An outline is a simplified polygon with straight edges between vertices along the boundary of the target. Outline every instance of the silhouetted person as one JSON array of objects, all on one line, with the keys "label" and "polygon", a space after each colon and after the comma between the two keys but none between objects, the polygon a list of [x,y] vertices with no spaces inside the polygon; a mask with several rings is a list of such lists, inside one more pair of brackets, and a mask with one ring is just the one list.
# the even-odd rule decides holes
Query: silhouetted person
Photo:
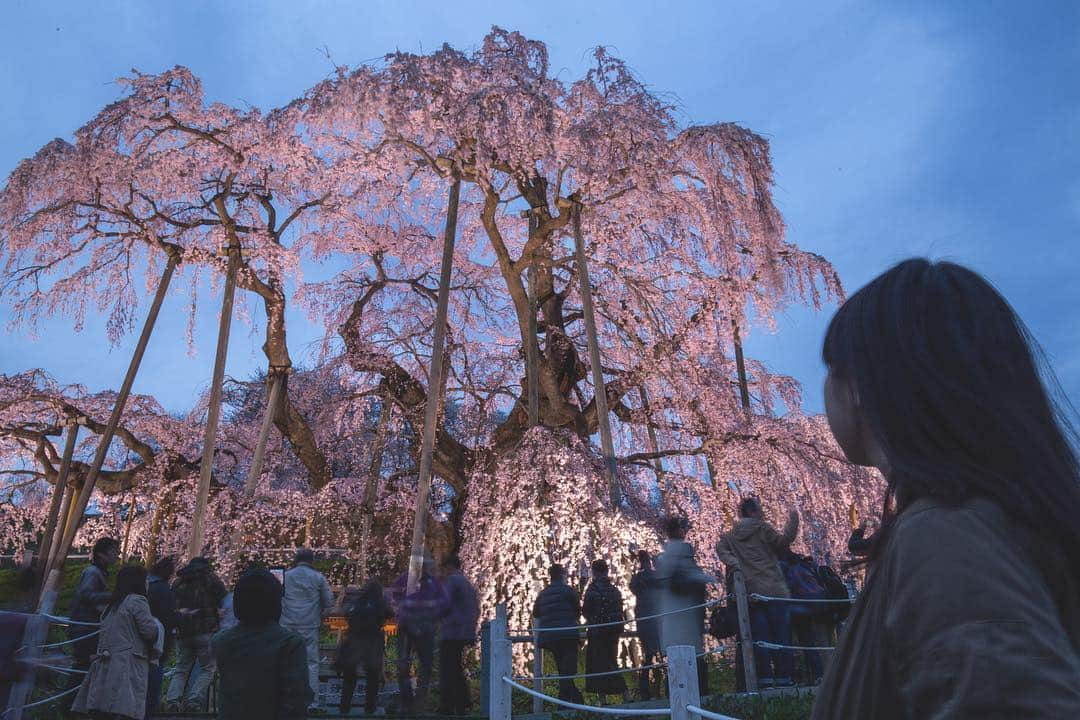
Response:
[{"label": "silhouetted person", "polygon": [[840,718],[1080,718],[1080,482],[1075,429],[1046,391],[1057,384],[1020,320],[1001,295],[980,276],[956,264],[911,260],[899,264],[850,297],[832,319],[824,343],[826,412],[833,435],[850,462],[878,468],[887,482],[883,516],[870,554],[868,580],[849,617],[816,698],[812,719]]},{"label": "silhouetted person", "polygon": [[[716,547],[717,556],[726,567],[742,571],[748,593],[787,599],[790,595],[785,578],[778,565],[779,555],[788,550],[798,531],[798,514],[793,510],[789,510],[788,521],[781,532],[765,521],[759,502],[753,498],[745,498],[740,505],[740,518],[729,532],[724,534]],[[755,601],[750,603],[751,634],[754,642],[763,641],[784,645],[791,645],[790,622],[790,603],[779,601]],[[792,652],[785,649],[768,649],[755,645],[754,654],[758,683],[763,686],[792,684]]]},{"label": "silhouetted person", "polygon": [[867,521],[863,520],[858,527],[853,529],[847,544],[849,552],[856,557],[864,557],[869,555],[874,541],[874,537],[866,537],[867,525]]},{"label": "silhouetted person", "polygon": [[[566,583],[566,574],[562,565],[553,564],[548,569],[549,583],[539,594],[534,604],[533,615],[535,624],[539,631],[540,648],[552,652],[559,676],[569,676],[577,674],[577,659],[580,642],[578,625],[580,621],[581,608],[578,593]],[[559,699],[582,704],[583,698],[573,679],[559,679]]]},{"label": "silhouetted person", "polygon": [[[110,568],[118,562],[120,546],[116,538],[104,537],[95,542],[92,549],[91,562],[81,573],[70,607],[69,614],[72,620],[84,623],[98,623],[104,610],[112,598],[107,579]],[[83,670],[87,669],[97,646],[96,628],[91,626],[72,625],[68,632],[70,638],[84,638],[73,643],[74,667]]]},{"label": "silhouetted person", "polygon": [[371,715],[376,711],[383,672],[385,646],[384,623],[394,615],[385,599],[383,588],[377,580],[369,580],[358,595],[345,605],[345,613],[348,624],[348,629],[338,655],[337,664],[343,678],[341,701],[339,706],[340,714],[347,715],[351,710],[359,667],[365,675],[365,713]]},{"label": "silhouetted person", "polygon": [[465,715],[472,706],[464,666],[464,651],[475,643],[480,611],[479,597],[476,589],[462,572],[460,559],[454,554],[443,560],[444,586],[448,604],[440,629],[439,659],[440,669],[440,713],[446,715]]},{"label": "silhouetted person", "polygon": [[227,592],[221,580],[213,572],[206,557],[195,557],[179,572],[173,588],[177,603],[178,625],[178,657],[166,696],[166,707],[170,710],[200,711],[205,708],[207,692],[216,671],[215,659],[210,646],[211,637],[219,627],[221,603]]},{"label": "silhouetted person", "polygon": [[[658,588],[651,556],[644,550],[639,550],[637,554],[639,569],[631,578],[630,589],[635,597],[635,609],[636,627],[643,654],[643,665],[655,664],[661,654],[659,628],[659,619],[644,619],[658,614],[659,610]],[[651,670],[646,669],[639,672],[639,694],[644,701],[652,698]]]},{"label": "silhouetted person", "polygon": [[[177,628],[179,620],[176,609],[176,600],[170,584],[175,568],[175,556],[167,556],[154,563],[148,576],[146,593],[151,613],[162,625],[165,633],[162,651],[162,660],[168,657],[173,647],[173,632]],[[163,684],[164,662],[151,664],[147,688],[147,716],[155,712],[160,701]]]},{"label": "silhouetted person", "polygon": [[[425,550],[419,581],[413,593],[407,593],[408,572],[403,573],[394,584],[392,591],[398,623],[397,644],[397,676],[403,711],[410,712],[416,709],[422,713],[426,708],[433,670],[436,638],[440,620],[446,612],[447,598],[441,582],[434,576],[435,564],[431,554]],[[415,695],[410,680],[413,655],[415,655],[419,664]]]},{"label": "silhouetted person", "polygon": [[[585,674],[608,673],[618,669],[618,648],[625,618],[621,594],[611,581],[607,562],[601,558],[591,563],[592,579],[585,592],[581,611],[587,625],[605,625],[601,627],[589,627],[586,632]],[[598,693],[602,705],[607,695],[626,696],[627,690],[622,674],[586,677],[585,691]]]},{"label": "silhouetted person", "polygon": [[218,720],[300,720],[306,717],[311,691],[307,674],[307,661],[304,638],[279,624],[282,610],[282,586],[272,573],[264,569],[247,570],[238,580],[233,593],[237,624],[213,635],[212,645],[220,677],[218,700]]}]

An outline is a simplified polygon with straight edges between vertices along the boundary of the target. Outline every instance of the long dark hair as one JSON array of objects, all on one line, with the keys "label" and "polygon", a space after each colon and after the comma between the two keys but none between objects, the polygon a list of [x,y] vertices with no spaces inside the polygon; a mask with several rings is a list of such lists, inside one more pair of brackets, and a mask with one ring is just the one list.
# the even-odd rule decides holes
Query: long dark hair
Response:
[{"label": "long dark hair", "polygon": [[135,594],[146,597],[147,570],[140,565],[125,565],[117,573],[115,588],[112,597],[106,610],[106,614],[113,612],[123,601],[129,595]]},{"label": "long dark hair", "polygon": [[823,345],[823,358],[833,375],[854,385],[863,417],[890,464],[881,526],[868,559],[876,559],[887,541],[894,516],[915,498],[931,496],[953,505],[977,496],[990,500],[1046,547],[1055,548],[1075,579],[1080,579],[1080,473],[1076,452],[1075,412],[1064,396],[1037,343],[1006,300],[982,276],[957,264],[914,259],[898,264],[850,297],[832,319]]}]

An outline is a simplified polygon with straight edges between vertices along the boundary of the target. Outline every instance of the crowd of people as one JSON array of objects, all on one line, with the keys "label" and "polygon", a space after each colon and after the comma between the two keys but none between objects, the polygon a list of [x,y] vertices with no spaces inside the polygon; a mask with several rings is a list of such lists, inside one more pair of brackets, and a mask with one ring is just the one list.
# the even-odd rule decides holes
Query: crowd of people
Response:
[{"label": "crowd of people", "polygon": [[[374,579],[360,587],[348,586],[336,600],[325,576],[314,567],[314,553],[308,549],[297,550],[294,565],[279,579],[268,569],[254,566],[243,572],[230,592],[203,556],[192,559],[174,575],[175,559],[168,557],[155,562],[148,573],[142,566],[126,564],[117,571],[114,589],[108,590],[108,570],[119,560],[116,540],[105,537],[94,544],[91,561],[80,577],[71,606],[71,618],[84,624],[70,626],[75,668],[85,673],[71,706],[72,712],[96,718],[145,718],[160,708],[168,712],[201,712],[207,710],[210,685],[217,679],[217,717],[229,720],[293,719],[324,713],[317,701],[320,681],[320,634],[325,616],[338,611],[347,618],[347,629],[337,649],[334,665],[343,682],[338,711],[348,715],[359,676],[365,677],[365,713],[378,712],[385,650],[384,625],[393,618],[397,626],[397,670],[402,712],[426,711],[438,641],[440,714],[465,716],[472,706],[464,665],[466,649],[475,643],[480,610],[477,591],[465,576],[455,555],[445,559],[438,575],[431,554],[425,555],[418,586],[409,593],[407,572],[386,590]],[[164,661],[175,648],[176,663],[164,689]],[[418,664],[415,692],[411,680],[413,660]],[[100,623],[99,633],[90,623]]]},{"label": "crowd of people", "polygon": [[[848,299],[833,318],[824,343],[826,413],[832,434],[850,463],[878,468],[886,483],[883,511],[872,535],[857,527],[848,545],[867,577],[829,659],[806,653],[810,681],[820,680],[812,720],[839,718],[1080,718],[1080,437],[1046,387],[1053,382],[1020,319],[1000,294],[978,274],[954,264],[912,260],[897,265]],[[173,566],[167,558],[151,570],[125,565],[110,592],[106,572],[118,560],[115,540],[98,541],[70,608],[73,619],[102,623],[99,637],[83,626],[73,627],[75,662],[88,671],[73,704],[76,711],[141,719],[161,694],[161,672],[152,668],[175,641],[180,656],[165,699],[170,705],[199,703],[215,671],[219,677],[219,716],[223,718],[302,718],[317,689],[317,627],[333,599],[308,550],[300,552],[282,584],[265,569],[243,572],[230,597],[204,558],[193,558],[170,585]],[[398,676],[404,711],[424,709],[437,647],[441,665],[440,711],[451,715],[468,711],[470,700],[461,662],[464,649],[474,641],[479,610],[475,591],[451,557],[438,577],[428,556],[418,586],[411,594],[403,576],[385,592],[375,581],[345,596],[349,628],[338,655],[339,670],[351,692],[361,671],[367,678],[366,711],[376,710],[384,649],[381,624],[392,615],[398,622]],[[836,597],[843,585],[834,572],[790,551],[800,520],[793,510],[780,530],[768,523],[758,501],[748,497],[739,507],[739,519],[714,548],[729,587],[741,578],[752,598],[749,621],[758,683],[783,687],[793,681],[793,648],[817,645],[820,615],[809,600]],[[627,619],[621,594],[603,560],[596,560],[583,601],[557,563],[532,607],[540,646],[558,666],[560,698],[580,703],[577,668],[582,617],[586,625],[586,690],[607,698],[628,692],[615,654]],[[702,648],[707,587],[719,580],[699,567],[682,518],[668,520],[666,544],[655,559],[642,552],[630,588],[636,600],[639,636],[647,665],[673,644]],[[638,684],[645,698],[653,692],[645,669]],[[416,692],[408,681],[414,657],[419,664]],[[236,624],[224,629],[230,603]],[[342,693],[342,709],[347,711],[352,692]]]}]

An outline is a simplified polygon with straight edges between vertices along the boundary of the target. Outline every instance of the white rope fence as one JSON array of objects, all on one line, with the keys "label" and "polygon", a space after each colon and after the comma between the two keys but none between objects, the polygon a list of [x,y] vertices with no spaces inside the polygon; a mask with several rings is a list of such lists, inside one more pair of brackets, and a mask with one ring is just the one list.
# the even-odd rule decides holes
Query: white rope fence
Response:
[{"label": "white rope fence", "polygon": [[[75,686],[56,695],[51,696],[35,702],[21,706],[21,709],[24,710],[49,704],[76,692],[80,689],[80,686]],[[5,710],[0,715],[3,716],[16,709],[12,707]]]},{"label": "white rope fence", "polygon": [[[20,615],[32,618],[41,618],[50,624],[72,627],[88,627],[99,628],[89,632],[60,642],[41,644],[35,642],[19,647],[14,654],[18,655],[24,651],[31,650],[22,663],[30,668],[29,686],[25,689],[24,700],[33,688],[32,674],[37,668],[67,675],[87,675],[89,671],[68,667],[49,664],[47,660],[43,662],[38,656],[42,650],[65,646],[100,634],[100,623],[76,621],[68,617],[54,615],[46,613],[5,613],[12,615]],[[0,712],[0,718],[6,717],[10,713],[20,716],[25,710],[53,703],[78,691],[82,685],[76,685],[59,693],[25,705],[16,698],[12,697],[10,706]],[[33,635],[30,630],[31,621],[24,632],[29,638],[44,637],[46,627],[41,627],[41,635]]]},{"label": "white rope fence", "polygon": [[514,688],[539,699],[544,700],[563,707],[592,713],[623,716],[659,716],[672,714],[671,708],[634,708],[604,707],[592,706],[575,703],[540,693],[515,681],[507,676],[503,676],[501,680]]},{"label": "white rope fence", "polygon": [[715,599],[703,603],[641,617],[630,618],[618,621],[548,628],[538,627],[510,631],[512,635],[522,636],[546,632],[566,632],[572,630],[585,630],[593,628],[620,626],[647,620],[652,620],[691,611],[715,606],[722,603],[723,599]]},{"label": "white rope fence", "polygon": [[697,706],[688,704],[686,708],[690,713],[699,716],[708,720],[738,720],[730,716],[720,714],[709,711]]}]

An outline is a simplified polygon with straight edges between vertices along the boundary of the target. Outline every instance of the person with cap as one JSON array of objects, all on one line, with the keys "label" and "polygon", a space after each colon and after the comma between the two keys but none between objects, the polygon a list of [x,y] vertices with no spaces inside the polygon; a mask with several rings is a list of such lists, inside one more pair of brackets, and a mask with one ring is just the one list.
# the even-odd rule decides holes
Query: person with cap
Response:
[{"label": "person with cap", "polygon": [[218,705],[218,720],[299,720],[306,717],[311,695],[307,671],[305,640],[296,633],[281,626],[282,604],[281,583],[266,569],[252,569],[244,573],[237,582],[234,591],[234,611],[238,622],[234,627],[217,632],[212,639],[213,654],[216,658],[220,682]]},{"label": "person with cap", "polygon": [[[397,647],[398,652],[397,671],[402,710],[409,713],[415,708],[425,710],[433,670],[436,635],[440,619],[445,615],[449,602],[442,584],[434,575],[435,563],[429,551],[424,551],[421,573],[416,589],[408,594],[408,572],[403,573],[395,582],[390,593],[398,620]],[[410,680],[413,655],[417,656],[419,667],[415,696]]]},{"label": "person with cap", "polygon": [[280,624],[287,629],[294,631],[304,639],[306,646],[309,685],[312,692],[312,704],[308,710],[319,712],[318,702],[320,657],[319,639],[323,616],[333,605],[334,600],[329,584],[324,575],[313,567],[314,553],[310,548],[299,548],[296,553],[294,566],[284,573],[284,593]]}]

